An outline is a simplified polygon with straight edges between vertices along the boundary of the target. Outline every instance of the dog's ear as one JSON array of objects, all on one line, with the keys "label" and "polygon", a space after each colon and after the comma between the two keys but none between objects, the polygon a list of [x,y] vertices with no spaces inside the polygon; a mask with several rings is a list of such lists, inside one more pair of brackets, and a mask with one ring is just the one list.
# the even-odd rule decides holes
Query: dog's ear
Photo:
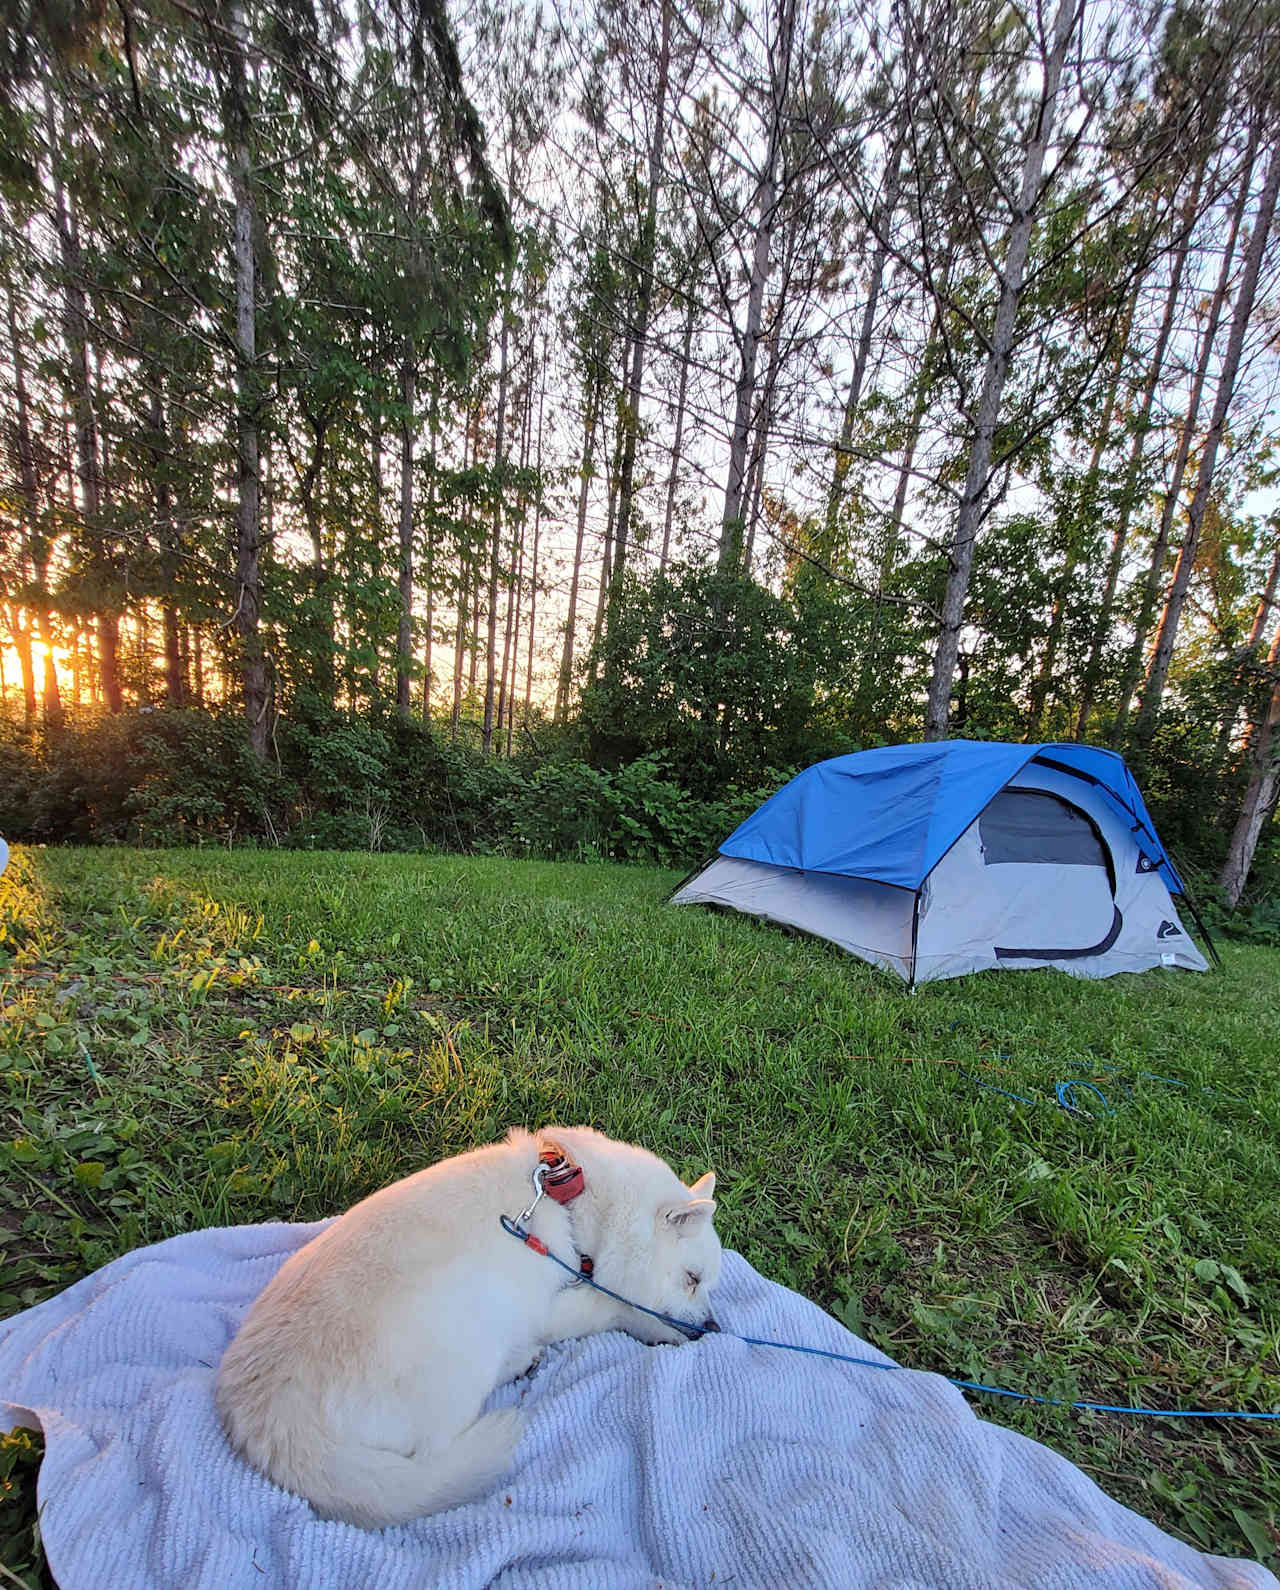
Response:
[{"label": "dog's ear", "polygon": [[660,1206],[658,1213],[659,1222],[663,1222],[679,1236],[691,1235],[714,1216],[716,1205],[713,1199],[706,1198],[695,1198],[687,1201]]},{"label": "dog's ear", "polygon": [[708,1171],[693,1184],[689,1189],[692,1198],[709,1199],[713,1198],[716,1184],[716,1174],[712,1171]]}]

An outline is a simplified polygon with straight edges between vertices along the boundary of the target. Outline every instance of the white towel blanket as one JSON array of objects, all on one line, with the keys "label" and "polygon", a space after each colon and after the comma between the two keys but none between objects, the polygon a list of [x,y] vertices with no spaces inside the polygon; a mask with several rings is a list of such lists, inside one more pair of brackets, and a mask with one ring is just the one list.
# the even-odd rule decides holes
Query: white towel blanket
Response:
[{"label": "white towel blanket", "polygon": [[[496,1391],[492,1406],[523,1405],[528,1421],[511,1476],[489,1498],[380,1534],[317,1519],[306,1504],[261,1479],[230,1452],[211,1402],[216,1363],[248,1305],[287,1256],[323,1227],[273,1224],[192,1233],[127,1255],[45,1303],[0,1325],[0,1424],[41,1427],[47,1443],[39,1486],[45,1549],[62,1590],[179,1587],[183,1590],[423,1590],[427,1587],[516,1590],[750,1590],[767,1587],[1019,1587],[1278,1587],[1262,1567],[1198,1554],[1108,1498],[1073,1465],[1039,1444],[978,1418],[958,1392],[933,1374],[869,1370],[711,1336],[691,1345],[651,1349],[616,1332],[552,1347],[533,1376]],[[738,1256],[728,1253],[715,1307],[725,1328],[884,1359],[803,1298],[763,1279]]]}]

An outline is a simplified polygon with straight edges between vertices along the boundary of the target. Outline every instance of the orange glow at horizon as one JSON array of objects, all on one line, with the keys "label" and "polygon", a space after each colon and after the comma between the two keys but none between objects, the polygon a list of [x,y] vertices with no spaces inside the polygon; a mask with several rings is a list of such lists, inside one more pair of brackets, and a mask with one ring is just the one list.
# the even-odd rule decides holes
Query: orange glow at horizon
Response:
[{"label": "orange glow at horizon", "polygon": [[[20,700],[23,686],[22,666],[19,652],[10,639],[0,643],[0,667],[6,698],[12,691]],[[55,674],[60,692],[64,695],[74,690],[74,669],[67,649],[55,644],[51,649]],[[43,691],[46,662],[50,652],[43,642],[33,637],[31,644],[31,654],[35,693],[38,699]]]}]

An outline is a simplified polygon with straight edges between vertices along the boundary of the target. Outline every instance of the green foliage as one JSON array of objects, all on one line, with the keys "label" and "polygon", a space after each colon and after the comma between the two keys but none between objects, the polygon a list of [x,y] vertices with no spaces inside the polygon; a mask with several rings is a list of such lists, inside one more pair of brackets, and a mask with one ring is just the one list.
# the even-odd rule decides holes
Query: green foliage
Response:
[{"label": "green foliage", "polygon": [[238,713],[162,709],[101,719],[41,736],[7,726],[0,738],[0,831],[15,840],[162,845],[240,843],[308,849],[437,850],[577,859],[596,857],[685,867],[699,861],[788,776],[779,770],[756,788],[729,786],[708,797],[695,797],[675,779],[666,759],[654,753],[606,771],[567,756],[494,759],[438,740],[429,725],[391,713],[369,719],[325,710],[312,705],[280,726],[277,763],[263,766],[249,752]]},{"label": "green foliage", "polygon": [[[1280,895],[1269,895],[1233,912],[1227,911],[1212,900],[1204,906],[1204,913],[1211,930],[1243,943],[1280,947]],[[1272,871],[1276,870],[1276,856],[1271,856]]]},{"label": "green foliage", "polygon": [[806,624],[796,603],[777,596],[753,580],[726,576],[709,567],[696,567],[675,576],[655,575],[645,583],[629,578],[595,658],[597,678],[583,693],[581,712],[593,762],[613,767],[654,752],[664,753],[680,783],[705,796],[731,783],[765,783],[777,766],[797,766],[854,747],[848,740],[824,745],[814,719],[822,637]]},{"label": "green foliage", "polygon": [[10,1583],[33,1590],[42,1585],[52,1585],[53,1579],[40,1576],[45,1560],[40,1538],[36,1501],[36,1476],[43,1453],[41,1438],[30,1430],[18,1429],[0,1436],[0,1565],[7,1569]]},{"label": "green foliage", "polygon": [[241,717],[231,710],[214,713],[192,710],[144,709],[113,716],[75,722],[37,736],[7,725],[0,739],[0,755],[7,773],[0,796],[0,824],[10,834],[41,842],[199,843],[257,830],[269,776],[248,750]]},{"label": "green foliage", "polygon": [[650,754],[611,772],[598,771],[580,762],[546,763],[512,785],[494,814],[516,852],[543,858],[603,859],[680,866],[700,861],[773,790],[735,791],[718,800],[696,800],[666,775],[662,757]]}]

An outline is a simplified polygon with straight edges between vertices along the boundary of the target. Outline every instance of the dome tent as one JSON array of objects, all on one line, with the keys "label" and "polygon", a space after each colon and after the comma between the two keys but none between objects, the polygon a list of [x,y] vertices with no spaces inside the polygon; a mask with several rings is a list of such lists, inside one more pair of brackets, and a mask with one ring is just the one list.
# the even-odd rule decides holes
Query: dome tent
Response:
[{"label": "dome tent", "polygon": [[1173,897],[1186,895],[1123,758],[1113,751],[1066,743],[1020,744],[952,740],[878,748],[820,762],[792,779],[731,834],[711,860],[673,892],[673,903],[724,906],[820,936],[914,984],[991,968],[1054,967],[1092,979],[1161,966],[1205,970],[1208,964],[1180,921]]}]

